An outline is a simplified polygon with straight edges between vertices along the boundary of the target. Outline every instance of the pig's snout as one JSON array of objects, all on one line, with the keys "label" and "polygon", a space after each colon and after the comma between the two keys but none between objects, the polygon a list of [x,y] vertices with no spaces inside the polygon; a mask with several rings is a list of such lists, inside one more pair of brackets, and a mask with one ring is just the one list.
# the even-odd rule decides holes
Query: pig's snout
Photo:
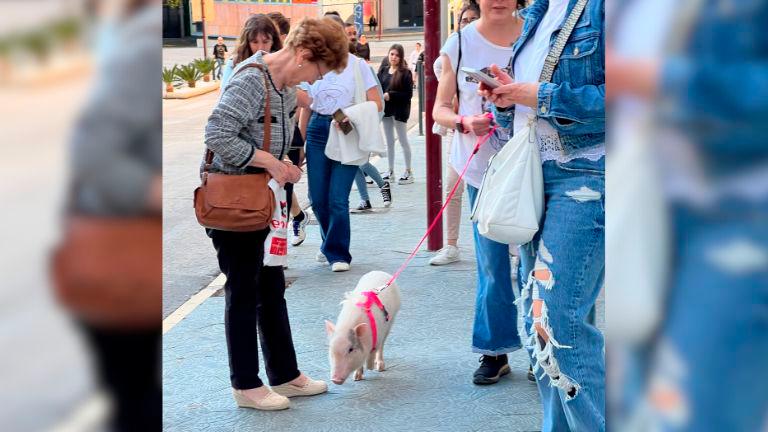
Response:
[{"label": "pig's snout", "polygon": [[342,385],[345,381],[345,379],[341,378],[335,378],[335,377],[331,379],[332,382],[337,385]]}]

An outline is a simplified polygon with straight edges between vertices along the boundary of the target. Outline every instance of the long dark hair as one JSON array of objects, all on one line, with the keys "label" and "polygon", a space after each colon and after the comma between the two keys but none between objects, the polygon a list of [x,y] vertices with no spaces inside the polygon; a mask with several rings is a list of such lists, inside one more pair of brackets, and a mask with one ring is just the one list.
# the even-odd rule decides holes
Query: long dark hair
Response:
[{"label": "long dark hair", "polygon": [[400,59],[395,72],[392,77],[392,79],[389,88],[396,90],[400,89],[407,84],[405,82],[407,76],[411,74],[411,72],[408,68],[407,63],[404,56],[404,49],[402,45],[398,44],[393,44],[387,52],[389,56],[389,54],[392,50],[396,50]]},{"label": "long dark hair", "polygon": [[241,33],[236,50],[236,56],[233,61],[233,65],[237,65],[240,62],[248,58],[254,54],[250,47],[249,42],[253,40],[260,34],[262,34],[270,37],[272,41],[271,53],[282,49],[282,42],[275,24],[266,14],[254,14],[249,17],[244,26]]}]

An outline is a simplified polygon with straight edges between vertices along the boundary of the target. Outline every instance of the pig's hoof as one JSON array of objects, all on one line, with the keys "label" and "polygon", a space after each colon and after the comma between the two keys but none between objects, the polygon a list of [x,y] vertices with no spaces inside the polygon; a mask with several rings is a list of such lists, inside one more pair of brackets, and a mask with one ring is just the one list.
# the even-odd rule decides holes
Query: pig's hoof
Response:
[{"label": "pig's hoof", "polygon": [[363,380],[363,372],[357,371],[356,371],[354,376],[354,380],[357,381]]},{"label": "pig's hoof", "polygon": [[380,372],[385,370],[385,365],[384,361],[377,361],[375,364],[375,370]]}]

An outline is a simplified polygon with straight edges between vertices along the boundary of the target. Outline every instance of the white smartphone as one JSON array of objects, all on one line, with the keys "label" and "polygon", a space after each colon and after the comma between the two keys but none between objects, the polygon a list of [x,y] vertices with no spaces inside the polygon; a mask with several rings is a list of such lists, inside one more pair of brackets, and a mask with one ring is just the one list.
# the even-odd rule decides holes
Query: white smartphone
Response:
[{"label": "white smartphone", "polygon": [[483,82],[487,86],[493,89],[501,86],[501,83],[492,77],[480,71],[473,68],[467,67],[462,67],[461,70],[479,82]]}]

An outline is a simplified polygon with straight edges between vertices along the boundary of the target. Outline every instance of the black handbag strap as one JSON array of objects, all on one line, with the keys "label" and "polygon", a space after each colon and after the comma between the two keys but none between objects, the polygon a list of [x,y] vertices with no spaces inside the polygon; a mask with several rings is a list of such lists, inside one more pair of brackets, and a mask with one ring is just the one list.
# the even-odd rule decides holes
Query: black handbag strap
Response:
[{"label": "black handbag strap", "polygon": [[[262,65],[255,63],[245,65],[236,72],[237,73],[247,68],[254,67],[259,68],[263,73],[265,88],[265,92],[266,96],[264,113],[264,131],[263,146],[262,150],[266,152],[270,152],[271,138],[271,115],[270,92],[267,74]],[[204,165],[203,173],[207,173],[213,161],[214,154],[212,150],[207,149],[206,154],[206,161]]]}]

